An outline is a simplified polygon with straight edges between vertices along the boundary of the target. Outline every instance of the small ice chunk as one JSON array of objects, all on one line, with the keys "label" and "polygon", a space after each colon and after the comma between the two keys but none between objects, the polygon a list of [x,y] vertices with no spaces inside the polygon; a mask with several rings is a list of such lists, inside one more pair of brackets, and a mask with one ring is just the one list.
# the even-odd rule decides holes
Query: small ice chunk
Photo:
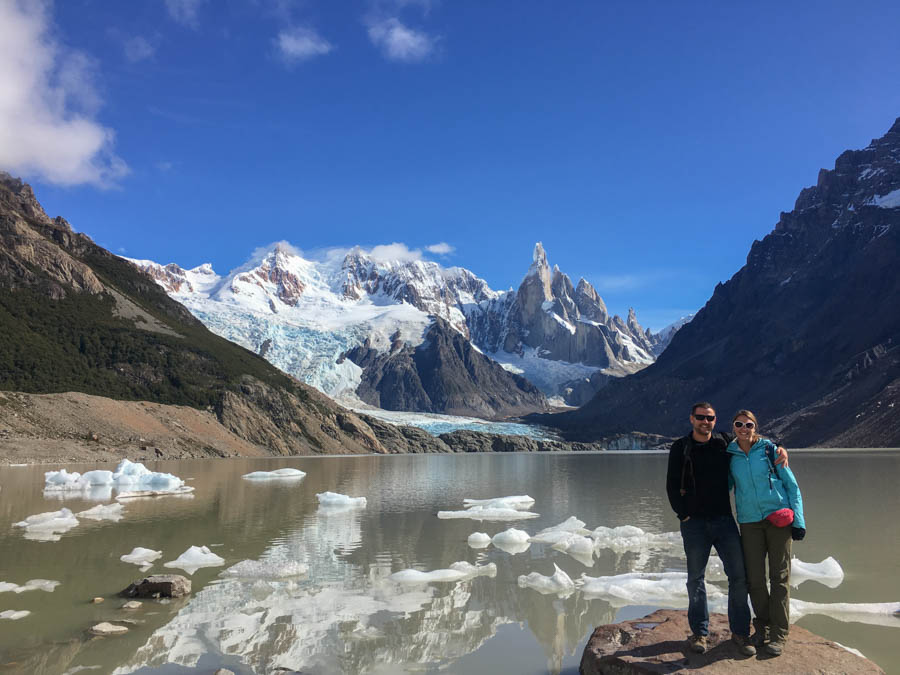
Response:
[{"label": "small ice chunk", "polygon": [[150,498],[169,496],[177,496],[183,498],[193,498],[192,492],[195,488],[188,486],[182,486],[170,489],[123,491],[116,496],[116,501],[122,501],[131,499]]},{"label": "small ice chunk", "polygon": [[60,535],[77,526],[79,522],[69,509],[64,508],[58,511],[42,513],[30,516],[23,521],[15,523],[13,527],[22,527],[25,531],[24,535],[26,539],[42,541],[59,541]]},{"label": "small ice chunk", "polygon": [[21,619],[29,615],[31,611],[23,610],[7,610],[0,612],[0,619],[17,620]]},{"label": "small ice chunk", "polygon": [[331,511],[341,511],[357,509],[363,509],[367,507],[367,499],[364,497],[352,497],[342,494],[330,492],[325,492],[316,494],[319,504],[320,510]]},{"label": "small ice chunk", "polygon": [[538,535],[552,532],[569,532],[584,535],[590,535],[591,532],[585,528],[585,522],[580,520],[574,516],[570,516],[568,519],[556,525],[544,529],[539,532]]},{"label": "small ice chunk", "polygon": [[791,568],[790,585],[796,588],[806,580],[815,580],[830,588],[835,588],[841,584],[844,578],[844,573],[842,567],[833,557],[830,556],[818,563],[806,563],[795,557],[791,559]]},{"label": "small ice chunk", "polygon": [[504,497],[484,499],[464,499],[464,508],[478,507],[487,508],[506,508],[518,510],[527,510],[535,503],[534,499],[527,495],[517,495]]},{"label": "small ice chunk", "polygon": [[93,520],[107,520],[117,522],[123,518],[124,505],[117,503],[106,505],[99,505],[78,513],[76,516]]},{"label": "small ice chunk", "polygon": [[190,575],[201,568],[219,566],[224,564],[224,559],[213,553],[205,546],[191,546],[183,553],[176,560],[164,563],[164,567],[175,568],[181,568]]},{"label": "small ice chunk", "polygon": [[496,565],[492,563],[482,566],[476,566],[464,561],[460,561],[452,564],[449,569],[441,569],[428,572],[412,569],[402,570],[392,574],[389,578],[393,581],[404,584],[421,584],[435,582],[453,582],[480,576],[487,576],[492,577],[496,576]]},{"label": "small ice chunk", "polygon": [[271,471],[256,471],[241,476],[245,479],[252,480],[282,480],[287,479],[289,480],[300,479],[306,476],[305,472],[292,468],[284,468]]},{"label": "small ice chunk", "polygon": [[834,644],[843,649],[861,658],[866,659],[865,655],[857,649],[844,645],[834,640]]},{"label": "small ice chunk", "polygon": [[55,471],[45,472],[45,493],[60,492],[78,492],[87,493],[99,487],[113,487],[120,491],[127,490],[143,490],[170,491],[184,486],[183,480],[171,474],[150,471],[142,464],[123,459],[114,472],[106,470],[94,470],[81,474],[77,472],[69,472],[65,469]]},{"label": "small ice chunk", "polygon": [[616,552],[620,552],[649,548],[664,549],[676,549],[682,546],[682,540],[679,532],[670,532],[659,534],[649,533],[635,526],[626,525],[613,528],[601,526],[596,528],[590,535],[594,541],[595,550],[610,549]]},{"label": "small ice chunk", "polygon": [[151,568],[153,562],[162,556],[163,552],[141,547],[135,547],[131,552],[120,557],[121,561],[137,565],[141,568],[141,571],[145,571]]},{"label": "small ice chunk", "polygon": [[274,580],[302,576],[308,573],[308,565],[293,560],[283,561],[263,561],[244,560],[227,569],[220,573],[220,577],[232,577],[250,579]]},{"label": "small ice chunk", "polygon": [[561,552],[568,554],[589,567],[593,565],[594,543],[590,538],[577,534],[571,532],[567,532],[565,538],[558,541],[552,545],[552,548]]},{"label": "small ice chunk", "polygon": [[461,511],[439,511],[437,515],[438,519],[471,519],[481,521],[511,521],[535,518],[539,517],[539,514],[510,508],[500,508],[475,506],[469,509]]},{"label": "small ice chunk", "polygon": [[95,486],[113,485],[113,471],[103,470],[89,471],[83,474],[76,472],[69,473],[65,468],[60,470],[45,472],[45,491],[85,491]]},{"label": "small ice chunk", "polygon": [[524,552],[530,547],[529,536],[525,531],[513,528],[510,528],[495,535],[491,540],[494,546],[501,550],[511,554],[516,554]]},{"label": "small ice chunk", "polygon": [[528,587],[533,589],[543,594],[555,594],[561,598],[567,597],[573,593],[575,589],[575,584],[567,574],[556,565],[554,564],[554,574],[550,576],[546,576],[536,572],[519,576],[517,580],[518,586],[523,588]]},{"label": "small ice chunk", "polygon": [[469,546],[473,548],[479,549],[487,547],[491,542],[491,538],[487,533],[479,532],[475,532],[468,537],[467,541]]},{"label": "small ice chunk", "polygon": [[0,593],[5,592],[12,592],[17,594],[33,590],[41,590],[47,592],[53,592],[56,587],[61,583],[58,581],[40,579],[33,579],[28,581],[23,585],[18,585],[14,583],[6,582],[0,582]]}]

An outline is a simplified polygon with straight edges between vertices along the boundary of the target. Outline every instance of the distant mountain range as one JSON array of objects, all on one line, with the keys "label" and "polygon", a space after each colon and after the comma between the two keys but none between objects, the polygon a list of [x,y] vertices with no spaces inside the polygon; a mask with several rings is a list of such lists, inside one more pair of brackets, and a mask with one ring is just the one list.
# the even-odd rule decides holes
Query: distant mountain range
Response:
[{"label": "distant mountain range", "polygon": [[339,399],[354,398],[387,409],[502,417],[547,409],[547,399],[572,405],[584,402],[611,377],[622,377],[651,364],[675,331],[658,336],[642,328],[632,310],[626,320],[610,315],[596,290],[583,278],[576,287],[557,267],[550,268],[542,245],[536,244],[531,267],[517,290],[495,291],[471,271],[422,260],[384,260],[357,248],[308,261],[288,244],[278,244],[243,267],[221,278],[207,264],[190,270],[145,260],[132,260],[213,331],[261,355],[284,371]]},{"label": "distant mountain range", "polygon": [[691,403],[706,399],[716,404],[720,427],[729,428],[732,414],[739,408],[752,408],[761,418],[763,430],[794,446],[871,447],[900,447],[900,118],[886,134],[863,149],[844,152],[837,159],[833,170],[821,170],[816,185],[802,190],[792,211],[782,214],[772,233],[752,245],[745,264],[728,282],[718,285],[708,303],[674,337],[655,363],[635,375],[611,382],[580,410],[536,419],[561,428],[570,438],[586,438],[625,429],[670,434],[686,432]]}]

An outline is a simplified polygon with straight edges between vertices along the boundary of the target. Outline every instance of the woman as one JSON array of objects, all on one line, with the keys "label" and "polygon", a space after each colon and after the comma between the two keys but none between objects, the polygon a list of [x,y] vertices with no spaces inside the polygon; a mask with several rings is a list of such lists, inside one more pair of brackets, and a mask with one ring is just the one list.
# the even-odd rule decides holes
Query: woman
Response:
[{"label": "woman", "polygon": [[[775,444],[759,436],[757,419],[751,411],[741,410],[734,416],[733,426],[736,437],[727,448],[730,455],[730,480],[735,491],[737,517],[740,527],[750,599],[756,617],[754,621],[758,643],[769,655],[777,656],[782,653],[789,629],[789,582],[792,540],[801,540],[806,534],[800,490],[791,469],[774,464]],[[770,589],[766,584],[766,563],[768,559]]]}]

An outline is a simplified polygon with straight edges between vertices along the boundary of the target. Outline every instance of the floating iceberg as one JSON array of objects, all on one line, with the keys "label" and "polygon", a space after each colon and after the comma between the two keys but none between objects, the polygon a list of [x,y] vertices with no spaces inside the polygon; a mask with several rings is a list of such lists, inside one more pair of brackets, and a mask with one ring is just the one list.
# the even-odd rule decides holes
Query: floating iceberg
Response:
[{"label": "floating iceberg", "polygon": [[319,509],[326,512],[330,511],[337,512],[358,509],[363,509],[367,507],[367,499],[364,497],[351,497],[342,494],[330,492],[325,492],[316,494],[319,502]]},{"label": "floating iceberg", "polygon": [[245,479],[252,480],[289,480],[300,479],[306,476],[305,472],[292,468],[283,468],[271,471],[256,471],[241,476]]},{"label": "floating iceberg", "polygon": [[106,470],[94,470],[81,474],[77,472],[69,472],[65,469],[45,472],[45,493],[86,493],[93,497],[97,488],[101,489],[98,494],[103,494],[103,487],[108,494],[114,487],[117,491],[135,490],[173,491],[185,485],[183,480],[171,474],[150,471],[142,464],[123,459],[114,472]]},{"label": "floating iceberg", "polygon": [[28,581],[23,586],[8,582],[0,582],[0,593],[7,592],[12,592],[17,594],[33,590],[41,590],[47,592],[52,592],[61,582],[42,579],[33,579]]},{"label": "floating iceberg", "polygon": [[848,622],[854,622],[900,628],[900,602],[882,603],[821,603],[809,602],[790,598],[791,621],[794,622],[803,616],[811,614],[818,614],[828,616],[839,621]]},{"label": "floating iceberg", "polygon": [[815,580],[830,588],[835,588],[841,584],[844,578],[843,567],[831,556],[818,563],[806,563],[795,557],[791,561],[791,568],[790,585],[796,588],[806,580]]},{"label": "floating iceberg", "polygon": [[589,535],[592,533],[585,528],[585,523],[574,516],[572,516],[564,521],[554,526],[546,528],[537,533],[531,540],[535,542],[548,543],[556,543],[553,541],[539,539],[543,536],[552,538],[559,533],[573,533],[581,535]]},{"label": "floating iceberg", "polygon": [[[582,575],[578,581],[578,587],[585,596],[604,599],[614,606],[639,605],[678,605],[687,603],[687,593],[686,588],[687,574],[682,572],[644,573],[635,572],[617,575],[597,577]],[[711,601],[725,597],[723,592],[713,585],[707,584],[707,598]]]},{"label": "floating iceberg", "polygon": [[220,577],[231,577],[249,579],[275,580],[306,575],[309,569],[308,565],[295,561],[264,561],[244,560],[220,573]]},{"label": "floating iceberg", "polygon": [[141,547],[135,547],[131,553],[121,556],[120,560],[127,563],[138,565],[143,572],[151,568],[153,562],[162,556],[163,552]]},{"label": "floating iceberg", "polygon": [[124,505],[116,503],[107,505],[99,505],[78,513],[78,517],[101,521],[106,520],[117,522],[123,518]]},{"label": "floating iceberg", "polygon": [[476,566],[464,561],[460,561],[452,564],[449,569],[442,569],[426,572],[413,569],[402,570],[390,575],[390,580],[404,584],[421,584],[435,582],[453,582],[480,576],[494,577],[496,573],[496,566],[493,562],[483,566]]},{"label": "floating iceberg", "polygon": [[486,533],[480,532],[476,532],[468,536],[467,542],[470,547],[478,549],[487,547],[491,542],[491,537]]},{"label": "floating iceberg", "polygon": [[682,539],[679,532],[670,532],[659,534],[649,533],[635,526],[626,525],[613,528],[601,526],[593,530],[590,535],[594,542],[595,550],[610,549],[616,552],[620,552],[639,550],[646,548],[675,549],[682,547]]},{"label": "floating iceberg", "polygon": [[219,566],[224,564],[224,559],[213,553],[205,546],[192,546],[183,553],[176,560],[164,563],[164,567],[183,569],[187,574],[191,575],[201,568]]},{"label": "floating iceberg", "polygon": [[494,546],[508,553],[513,554],[524,552],[530,547],[529,536],[525,531],[513,528],[510,528],[495,535],[491,540]]},{"label": "floating iceberg", "polygon": [[24,538],[41,541],[58,541],[61,537],[60,535],[77,526],[79,522],[69,509],[64,508],[58,511],[42,513],[30,516],[23,521],[14,523],[14,527],[21,527],[25,529]]},{"label": "floating iceberg", "polygon": [[527,509],[534,504],[534,499],[525,495],[484,499],[464,499],[465,510],[459,511],[439,511],[437,515],[441,519],[456,519],[467,518],[482,521],[486,520],[497,521],[510,521],[527,519],[539,517],[539,514],[528,512]]},{"label": "floating iceberg", "polygon": [[155,490],[146,490],[128,491],[120,492],[116,497],[116,501],[123,501],[133,499],[151,498],[165,496],[174,496],[192,499],[194,488],[190,486],[181,486],[173,489]]},{"label": "floating iceberg", "polygon": [[463,503],[465,508],[479,507],[486,508],[509,508],[519,510],[528,510],[536,501],[528,495],[519,495],[496,498],[482,499],[464,499]]},{"label": "floating iceberg", "polygon": [[518,586],[523,588],[528,587],[533,589],[543,594],[555,594],[561,598],[567,597],[573,593],[575,589],[575,585],[571,578],[562,570],[554,564],[554,574],[550,576],[546,576],[536,572],[519,576],[517,580]]},{"label": "floating iceberg", "polygon": [[0,619],[18,620],[23,618],[29,615],[31,611],[23,610],[7,610],[0,612]]},{"label": "floating iceberg", "polygon": [[590,538],[574,533],[566,533],[566,536],[552,545],[553,549],[569,555],[588,567],[593,566],[594,543]]}]

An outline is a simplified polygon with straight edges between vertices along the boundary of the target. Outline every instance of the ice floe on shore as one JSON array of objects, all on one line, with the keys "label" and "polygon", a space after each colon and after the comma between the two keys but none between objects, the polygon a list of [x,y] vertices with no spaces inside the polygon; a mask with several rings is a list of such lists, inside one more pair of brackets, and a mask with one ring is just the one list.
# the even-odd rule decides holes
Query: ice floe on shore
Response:
[{"label": "ice floe on shore", "polygon": [[326,513],[337,513],[359,509],[364,509],[368,506],[366,497],[352,497],[343,494],[330,492],[327,491],[323,493],[317,493],[316,496],[319,502],[319,511]]},{"label": "ice floe on shore", "polygon": [[0,612],[0,619],[17,620],[21,619],[28,616],[32,612],[25,610],[7,610]]},{"label": "ice floe on shore", "polygon": [[106,505],[98,505],[84,511],[77,513],[77,517],[100,521],[110,521],[117,522],[123,518],[124,505],[117,503]]},{"label": "ice floe on shore", "polygon": [[127,563],[138,565],[142,571],[146,571],[152,567],[153,562],[162,556],[162,551],[156,551],[151,549],[140,547],[135,547],[130,553],[121,556],[120,560]]},{"label": "ice floe on shore", "polygon": [[402,584],[421,584],[435,582],[454,582],[481,576],[495,577],[497,569],[494,563],[479,566],[463,561],[452,563],[449,569],[441,569],[428,572],[412,569],[401,570],[390,575],[389,579]]},{"label": "ice floe on shore", "polygon": [[175,560],[164,563],[165,567],[183,569],[187,574],[191,575],[201,568],[220,566],[225,563],[224,559],[217,555],[211,552],[207,546],[191,546]]},{"label": "ice floe on shore", "polygon": [[309,568],[306,564],[291,560],[282,561],[252,560],[244,560],[227,569],[220,573],[219,577],[229,577],[247,579],[275,580],[303,576],[308,573]]},{"label": "ice floe on shore", "polygon": [[58,511],[43,513],[29,516],[24,520],[13,524],[14,527],[24,528],[24,538],[39,541],[59,541],[62,534],[78,526],[79,522],[70,509],[63,508]]},{"label": "ice floe on shore", "polygon": [[554,574],[550,576],[546,576],[536,572],[532,572],[527,575],[520,575],[517,580],[518,586],[522,588],[531,588],[543,594],[554,594],[561,598],[567,597],[575,591],[575,585],[569,575],[554,564]]},{"label": "ice floe on shore", "polygon": [[32,579],[21,585],[9,582],[0,582],[0,593],[7,592],[12,592],[18,594],[29,591],[36,590],[41,590],[47,592],[53,592],[56,587],[62,582],[43,579]]},{"label": "ice floe on shore", "polygon": [[439,511],[437,515],[438,519],[470,519],[482,521],[486,520],[495,521],[510,521],[536,518],[540,515],[526,510],[534,504],[534,499],[526,495],[513,496],[487,499],[464,499],[465,510],[457,511]]},{"label": "ice floe on shore", "polygon": [[243,475],[242,478],[253,481],[277,481],[282,480],[286,481],[302,479],[307,474],[300,470],[292,468],[283,468],[271,471],[256,471]]},{"label": "ice floe on shore", "polygon": [[796,588],[805,581],[814,580],[830,588],[835,588],[841,584],[844,578],[844,573],[840,563],[830,556],[818,563],[807,563],[793,557],[791,561],[791,568],[790,585]]}]

